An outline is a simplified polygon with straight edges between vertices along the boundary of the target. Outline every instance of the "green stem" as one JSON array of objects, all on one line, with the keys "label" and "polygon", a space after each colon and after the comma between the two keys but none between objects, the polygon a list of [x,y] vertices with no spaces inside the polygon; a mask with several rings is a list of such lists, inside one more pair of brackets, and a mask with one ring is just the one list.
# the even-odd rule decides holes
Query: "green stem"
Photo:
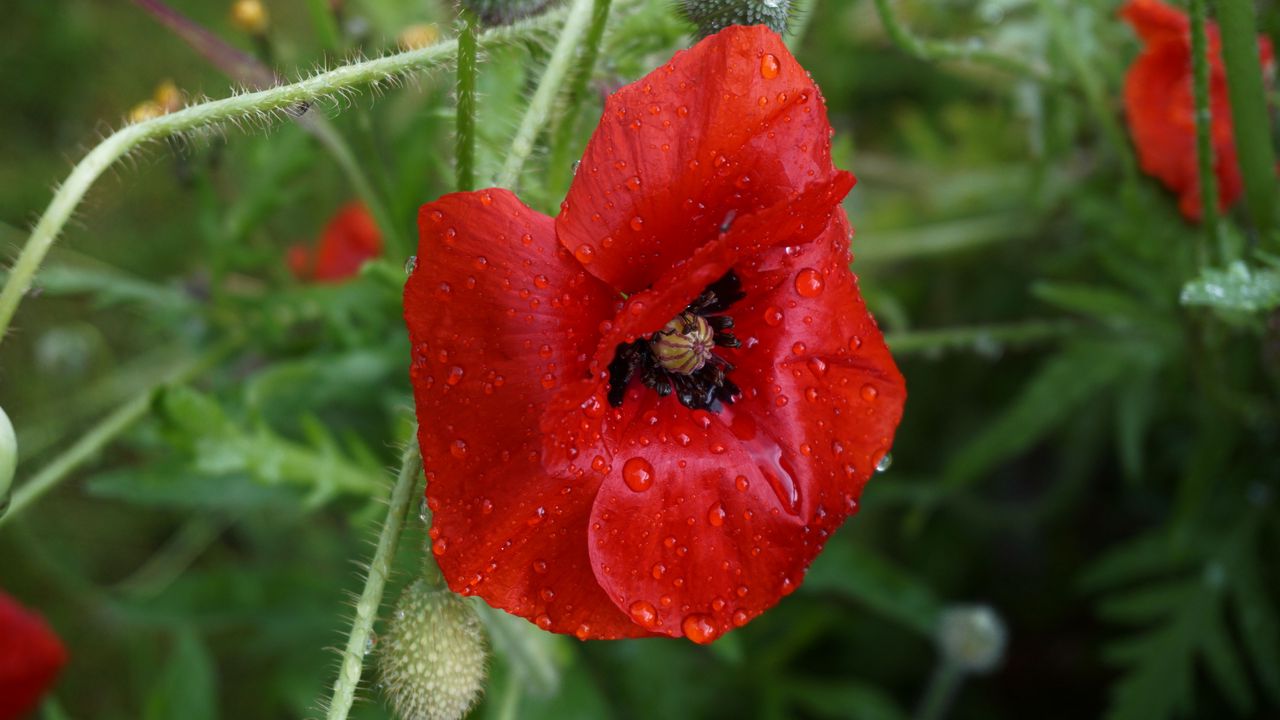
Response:
[{"label": "green stem", "polygon": [[987,65],[1011,74],[1041,81],[1052,81],[1052,75],[1045,69],[1016,57],[976,45],[954,43],[920,38],[903,25],[895,14],[890,0],[874,0],[885,30],[892,42],[905,52],[922,60],[931,61],[964,60]]},{"label": "green stem", "polygon": [[480,23],[473,13],[463,8],[460,12],[462,27],[458,40],[456,87],[456,157],[457,189],[461,191],[475,190],[476,121],[477,107],[477,30]]},{"label": "green stem", "polygon": [[886,342],[895,355],[936,352],[951,350],[980,350],[985,346],[1019,346],[1052,340],[1069,335],[1076,327],[1073,323],[1064,321],[1035,320],[1013,324],[961,327],[919,331],[890,332],[885,335]]},{"label": "green stem", "polygon": [[1245,186],[1248,210],[1266,245],[1274,251],[1280,249],[1280,237],[1275,237],[1276,171],[1276,156],[1270,134],[1270,124],[1262,76],[1253,3],[1248,0],[1227,0],[1218,4],[1218,17],[1236,145],[1239,149],[1239,163]]},{"label": "green stem", "polygon": [[560,178],[569,166],[569,155],[578,115],[578,109],[586,97],[589,84],[597,63],[612,4],[611,0],[593,0],[591,21],[578,62],[574,68],[572,77],[568,84],[569,90],[552,134],[552,174]]},{"label": "green stem", "polygon": [[1216,176],[1214,172],[1214,151],[1211,134],[1213,120],[1210,105],[1210,89],[1208,48],[1206,26],[1206,0],[1191,0],[1190,8],[1192,53],[1199,182],[1205,235],[1205,241],[1197,246],[1197,256],[1201,269],[1209,265],[1209,249],[1220,245],[1222,235],[1218,210],[1218,190]]},{"label": "green stem", "polygon": [[1091,66],[1081,49],[1082,45],[1075,36],[1075,31],[1062,10],[1059,0],[1038,0],[1039,7],[1048,20],[1054,43],[1067,60],[1078,80],[1084,93],[1086,101],[1104,133],[1120,157],[1127,187],[1136,187],[1137,175],[1136,167],[1125,136],[1108,102],[1108,97],[1104,82]]},{"label": "green stem", "polygon": [[939,661],[938,666],[932,675],[916,715],[916,720],[941,720],[947,716],[955,696],[963,681],[963,672],[952,663],[944,659]]},{"label": "green stem", "polygon": [[[431,46],[344,66],[294,83],[191,106],[173,113],[122,128],[105,139],[80,161],[57,192],[24,246],[0,295],[0,342],[4,337],[21,299],[27,293],[44,258],[87,191],[101,174],[123,156],[144,143],[182,133],[226,124],[260,120],[282,115],[299,116],[314,103],[333,99],[352,89],[373,83],[387,81],[403,74],[442,64],[452,58],[457,50],[457,41],[446,41]],[[498,43],[541,33],[552,27],[564,16],[564,12],[551,12],[511,26],[488,30],[479,38],[483,44]]]},{"label": "green stem", "polygon": [[351,631],[343,654],[339,673],[327,711],[327,720],[346,720],[362,674],[364,656],[376,616],[381,603],[386,583],[412,498],[419,487],[421,463],[417,439],[417,424],[403,454],[397,479],[391,491],[387,513],[356,609]]},{"label": "green stem", "polygon": [[566,19],[541,80],[530,102],[496,183],[499,187],[514,188],[524,163],[532,152],[538,136],[547,122],[556,99],[563,87],[575,53],[587,29],[592,13],[593,0],[573,0]]}]

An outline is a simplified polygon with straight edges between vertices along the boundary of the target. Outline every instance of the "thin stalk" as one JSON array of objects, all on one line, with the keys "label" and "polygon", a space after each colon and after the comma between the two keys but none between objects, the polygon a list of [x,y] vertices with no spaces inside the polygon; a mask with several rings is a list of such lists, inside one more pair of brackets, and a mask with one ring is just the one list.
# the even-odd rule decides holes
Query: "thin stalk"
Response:
[{"label": "thin stalk", "polygon": [[1197,245],[1198,264],[1202,269],[1210,263],[1209,251],[1213,247],[1221,247],[1225,261],[1227,249],[1221,246],[1222,237],[1218,207],[1218,189],[1214,166],[1215,159],[1211,133],[1213,120],[1210,105],[1210,85],[1205,0],[1191,0],[1190,11],[1196,130],[1199,181],[1205,237],[1205,241]]},{"label": "thin stalk", "polygon": [[586,32],[592,14],[593,0],[573,0],[566,19],[541,80],[530,102],[496,183],[500,187],[513,188],[517,181],[524,163],[532,152],[538,136],[547,122],[556,99],[563,87],[575,53]]},{"label": "thin stalk", "polygon": [[[4,338],[17,307],[29,289],[44,258],[86,193],[100,175],[122,157],[144,143],[191,131],[232,123],[255,121],[275,115],[299,116],[317,102],[331,100],[352,89],[373,83],[386,81],[409,72],[443,64],[453,58],[457,50],[457,42],[453,40],[345,66],[290,84],[190,106],[182,110],[122,128],[105,139],[77,164],[68,178],[59,189],[25,244],[0,295],[0,342]],[[488,30],[479,38],[482,44],[499,43],[540,33],[552,27],[564,16],[564,12],[551,12],[511,26]]]},{"label": "thin stalk", "polygon": [[1035,320],[1011,324],[948,328],[933,330],[890,332],[885,335],[886,342],[896,355],[939,352],[950,350],[982,351],[987,348],[999,348],[1025,345],[1048,341],[1069,335],[1077,327],[1074,323],[1063,321]]},{"label": "thin stalk", "polygon": [[1269,118],[1259,56],[1254,5],[1250,0],[1227,0],[1218,4],[1218,19],[1236,144],[1239,149],[1239,163],[1244,182],[1248,210],[1263,239],[1263,243],[1273,251],[1280,250],[1280,237],[1276,237],[1276,155],[1271,139]]},{"label": "thin stalk", "polygon": [[955,664],[945,659],[941,659],[931,678],[916,714],[916,720],[942,720],[948,715],[954,699],[964,679],[964,674]]},{"label": "thin stalk", "polygon": [[477,31],[479,22],[475,15],[463,7],[459,12],[462,25],[458,40],[456,83],[456,165],[457,190],[466,191],[475,189],[476,123],[477,105]]},{"label": "thin stalk", "polygon": [[1044,82],[1051,82],[1054,78],[1047,70],[1016,57],[986,48],[980,45],[962,44],[920,38],[911,32],[896,16],[890,0],[875,0],[875,4],[885,30],[891,41],[906,53],[925,61],[963,60],[986,65],[1011,74]]},{"label": "thin stalk", "polygon": [[569,164],[570,145],[575,131],[579,108],[586,97],[589,84],[597,63],[612,4],[611,0],[593,0],[591,22],[580,54],[569,83],[566,99],[562,106],[560,115],[556,122],[551,141],[553,174],[560,178]]},{"label": "thin stalk", "polygon": [[375,619],[382,600],[386,583],[404,525],[405,519],[421,475],[421,461],[417,439],[417,424],[403,454],[397,479],[391,491],[387,513],[356,609],[351,631],[343,655],[339,672],[328,707],[327,720],[345,720],[353,703],[355,693],[361,678],[364,658]]},{"label": "thin stalk", "polygon": [[235,345],[227,343],[178,367],[167,376],[136,395],[134,399],[121,406],[90,429],[73,445],[46,465],[28,481],[16,488],[7,509],[0,507],[0,528],[55,487],[75,470],[95,456],[113,440],[150,412],[156,394],[167,385],[183,382],[199,374],[222,359]]}]

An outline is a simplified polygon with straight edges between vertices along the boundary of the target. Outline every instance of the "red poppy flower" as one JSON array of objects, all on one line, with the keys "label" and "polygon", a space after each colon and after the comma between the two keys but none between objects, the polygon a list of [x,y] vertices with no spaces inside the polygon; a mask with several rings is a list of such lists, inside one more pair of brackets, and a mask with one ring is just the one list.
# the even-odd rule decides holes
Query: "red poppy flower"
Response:
[{"label": "red poppy flower", "polygon": [[[1199,183],[1189,19],[1185,13],[1157,0],[1130,0],[1119,12],[1135,29],[1146,47],[1127,73],[1125,88],[1126,113],[1142,169],[1179,195],[1179,206],[1185,217],[1199,221],[1202,212]],[[1208,30],[1210,70],[1210,97],[1211,125],[1220,208],[1225,210],[1241,196],[1243,186],[1237,159],[1225,73],[1221,57],[1218,27],[1210,23]],[[1273,62],[1272,46],[1267,38],[1259,37],[1261,61],[1267,66]]]},{"label": "red poppy flower", "polygon": [[381,234],[374,220],[364,205],[359,202],[351,202],[342,207],[326,227],[318,246],[314,251],[303,245],[293,245],[288,252],[288,262],[292,271],[300,279],[318,282],[339,282],[354,276],[365,262],[380,255],[382,251],[382,241]]},{"label": "red poppy flower", "polygon": [[796,587],[827,538],[856,507],[860,491],[889,447],[905,401],[905,385],[849,271],[851,230],[840,203],[855,180],[830,162],[830,126],[819,90],[774,33],[763,27],[731,27],[676,55],[669,63],[611,96],[556,219],[531,210],[505,189],[455,193],[421,207],[419,261],[405,288],[405,313],[413,350],[412,370],[435,553],[451,588],[533,621],[541,628],[587,639],[663,634],[707,642],[763,612]]},{"label": "red poppy flower", "polygon": [[23,716],[35,707],[39,699],[49,687],[66,660],[66,653],[61,643],[39,616],[26,610],[13,599],[0,591],[0,720],[11,720]]}]

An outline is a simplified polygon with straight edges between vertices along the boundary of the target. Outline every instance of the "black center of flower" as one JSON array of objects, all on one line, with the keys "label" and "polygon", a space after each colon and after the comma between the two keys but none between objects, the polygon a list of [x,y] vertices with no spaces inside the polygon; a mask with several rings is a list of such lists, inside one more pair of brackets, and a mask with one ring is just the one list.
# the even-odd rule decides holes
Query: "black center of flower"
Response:
[{"label": "black center of flower", "polygon": [[673,393],[682,404],[691,409],[718,410],[721,403],[732,403],[741,391],[727,376],[734,366],[714,352],[716,347],[738,348],[741,343],[732,333],[733,321],[724,311],[744,296],[739,278],[731,271],[709,286],[678,315],[657,332],[634,342],[619,344],[609,368],[610,379],[608,400],[614,407],[621,406],[629,381],[638,374],[643,384],[664,397]]}]

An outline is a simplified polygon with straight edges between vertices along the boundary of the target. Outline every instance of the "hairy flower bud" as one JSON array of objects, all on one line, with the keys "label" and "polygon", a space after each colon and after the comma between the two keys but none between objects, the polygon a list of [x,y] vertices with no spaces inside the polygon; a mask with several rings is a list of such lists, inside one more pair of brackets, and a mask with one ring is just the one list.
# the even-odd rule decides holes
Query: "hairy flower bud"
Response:
[{"label": "hairy flower bud", "polygon": [[793,0],[679,0],[679,7],[683,15],[697,27],[701,37],[710,36],[732,25],[764,25],[781,35],[786,31],[794,8]]},{"label": "hairy flower bud", "polygon": [[379,645],[381,680],[398,717],[404,720],[459,720],[473,707],[481,695],[486,677],[486,644],[480,621],[474,609],[458,596],[447,590],[433,590],[422,580],[418,580],[403,592],[396,605],[390,626]]},{"label": "hairy flower bud", "polygon": [[1007,637],[1006,629],[1003,621],[993,609],[984,605],[949,607],[941,617],[937,637],[938,646],[948,662],[968,673],[985,673],[994,669],[1002,660]]},{"label": "hairy flower bud", "polygon": [[459,4],[479,18],[483,24],[491,26],[508,24],[540,12],[549,6],[554,0],[459,0]]}]

